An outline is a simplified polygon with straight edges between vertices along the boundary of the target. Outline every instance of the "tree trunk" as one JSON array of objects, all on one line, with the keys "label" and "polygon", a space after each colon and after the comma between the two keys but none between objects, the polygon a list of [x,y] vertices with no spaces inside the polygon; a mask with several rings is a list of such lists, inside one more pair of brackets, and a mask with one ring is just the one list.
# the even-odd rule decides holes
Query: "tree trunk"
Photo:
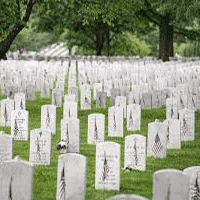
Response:
[{"label": "tree trunk", "polygon": [[95,48],[96,46],[96,56],[100,56],[101,55],[104,43],[104,32],[101,30],[99,30],[99,31],[96,35]]},{"label": "tree trunk", "polygon": [[168,27],[168,34],[169,48],[169,55],[170,57],[174,57],[173,41],[173,27],[174,26],[170,25]]},{"label": "tree trunk", "polygon": [[164,61],[169,61],[169,56],[172,56],[173,58],[173,28],[170,24],[169,26],[169,20],[170,14],[166,14],[166,15],[161,17],[160,20],[160,44],[159,55],[159,59],[162,59]]},{"label": "tree trunk", "polygon": [[[6,58],[6,54],[15,38],[24,27],[24,25],[22,24],[15,24],[10,31],[7,36],[5,40],[1,42],[0,43],[0,60]],[[28,21],[32,10],[33,5],[37,2],[36,1],[30,0],[29,1],[27,5],[26,11],[22,21],[25,23]]]},{"label": "tree trunk", "polygon": [[109,53],[110,50],[110,39],[109,35],[110,37],[109,30],[107,30],[106,34],[107,48],[107,55],[109,58],[110,52]]}]

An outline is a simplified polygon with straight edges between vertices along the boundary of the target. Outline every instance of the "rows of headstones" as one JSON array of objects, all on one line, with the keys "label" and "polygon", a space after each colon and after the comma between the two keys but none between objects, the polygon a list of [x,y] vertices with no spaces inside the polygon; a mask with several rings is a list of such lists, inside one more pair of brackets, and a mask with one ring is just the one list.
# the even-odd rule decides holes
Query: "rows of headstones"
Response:
[{"label": "rows of headstones", "polygon": [[[0,152],[2,163],[1,168],[2,172],[15,163],[20,166],[19,170],[25,171],[20,178],[11,173],[0,173],[8,180],[3,183],[4,192],[0,193],[6,197],[16,188],[16,184],[21,185],[19,180],[26,176],[25,170],[31,169],[27,179],[32,182],[32,169],[34,165],[50,165],[51,143],[51,138],[56,132],[56,106],[60,107],[64,96],[63,119],[61,121],[61,142],[57,147],[63,155],[59,156],[57,182],[57,199],[80,199],[84,199],[85,189],[86,157],[80,154],[80,122],[78,118],[78,97],[79,91],[76,85],[76,61],[72,61],[68,69],[68,63],[52,63],[38,62],[30,63],[26,62],[22,64],[17,62],[11,64],[7,60],[1,67],[1,86],[7,99],[1,100],[1,111],[0,120],[1,126],[11,126],[11,136],[1,133],[2,148]],[[150,64],[146,66],[139,63],[102,63],[78,62],[78,77],[80,93],[81,110],[91,109],[92,91],[93,88],[93,97],[96,101],[96,107],[105,108],[106,96],[111,97],[111,105],[108,109],[108,137],[123,137],[123,126],[125,117],[128,131],[140,130],[141,118],[141,108],[158,107],[166,103],[166,120],[162,122],[156,121],[148,124],[148,137],[137,134],[132,134],[125,137],[124,168],[146,171],[146,157],[166,158],[167,148],[180,149],[182,140],[194,140],[194,131],[195,109],[199,109],[198,96],[199,79],[195,75],[198,71],[197,65],[191,67],[191,73],[187,72],[187,80],[184,73],[177,82],[170,77],[175,74],[175,80],[180,72],[188,67],[188,63],[183,65],[180,70],[176,65],[157,66]],[[87,143],[96,145],[95,189],[120,190],[120,144],[104,140],[105,132],[105,115],[93,113],[88,116],[88,134]],[[165,199],[167,194],[169,199],[187,199],[196,184],[196,194],[198,194],[198,170],[196,169],[190,173],[190,183],[184,185],[182,179],[186,179],[184,173],[171,171],[172,175],[166,171],[154,174],[154,199]],[[13,151],[13,140],[28,140],[28,113],[25,109],[26,100],[35,100],[35,91],[40,91],[43,98],[50,98],[50,89],[52,89],[52,105],[42,105],[41,110],[41,128],[30,130],[30,149],[29,164],[18,160],[7,161],[12,159]],[[31,198],[31,187],[26,187],[21,194],[12,193],[13,199],[23,199],[24,197],[16,198],[16,195],[26,195],[26,200]],[[64,83],[68,72],[68,94],[64,95]],[[165,193],[159,189],[159,181],[168,180],[163,189]],[[173,176],[182,177],[177,181]],[[128,199],[127,195],[118,199]],[[186,84],[188,90],[182,91]],[[183,104],[182,96],[187,99]],[[175,87],[178,81],[182,82]],[[191,103],[196,102],[192,108]],[[167,76],[162,73],[172,74]],[[54,82],[57,83],[54,89]],[[194,85],[189,84],[194,81]]]}]

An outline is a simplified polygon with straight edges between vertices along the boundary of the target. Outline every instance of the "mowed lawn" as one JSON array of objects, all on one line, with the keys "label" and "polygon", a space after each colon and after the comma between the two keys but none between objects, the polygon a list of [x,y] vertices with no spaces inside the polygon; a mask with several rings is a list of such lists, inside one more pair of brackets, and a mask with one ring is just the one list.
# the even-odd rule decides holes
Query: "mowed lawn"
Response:
[{"label": "mowed lawn", "polygon": [[[80,126],[81,130],[80,137],[80,154],[85,155],[87,160],[86,179],[86,189],[85,200],[103,200],[115,195],[123,193],[140,195],[152,199],[153,181],[153,173],[158,170],[168,168],[183,170],[184,169],[191,166],[198,166],[200,159],[200,122],[199,124],[200,117],[200,113],[198,109],[195,114],[195,141],[181,142],[181,150],[167,150],[167,156],[165,159],[147,158],[146,167],[146,172],[136,171],[128,172],[121,169],[120,184],[120,191],[95,190],[94,186],[95,182],[95,159],[96,149],[94,145],[88,145],[87,142],[88,115],[92,113],[101,113],[105,115],[106,122],[105,123],[105,140],[119,143],[121,146],[121,168],[124,168],[124,138],[120,138],[108,137],[108,110],[110,99],[107,97],[107,105],[105,109],[96,108],[96,102],[92,100],[92,110],[80,111],[80,99],[79,102],[78,117],[80,120]],[[57,170],[59,152],[55,149],[60,139],[60,123],[63,116],[63,108],[57,107],[56,118],[56,134],[52,136],[51,151],[51,166],[34,166],[33,191],[33,200],[56,200]],[[30,130],[42,127],[41,126],[41,106],[52,103],[51,99],[42,99],[39,92],[36,92],[36,101],[26,101],[26,108],[29,112],[29,141],[14,141],[14,156],[19,155],[21,159],[28,161],[29,160],[30,142]],[[141,130],[132,132],[126,130],[126,120],[124,120],[124,136],[131,134],[141,134],[147,137],[148,127],[148,123],[153,122],[157,119],[163,121],[166,117],[166,110],[165,106],[162,106],[158,109],[141,110]],[[4,131],[8,134],[10,134],[10,127],[0,127],[0,130]],[[67,95],[67,80],[66,78],[65,93]],[[0,95],[0,99],[2,99],[3,95]]]}]

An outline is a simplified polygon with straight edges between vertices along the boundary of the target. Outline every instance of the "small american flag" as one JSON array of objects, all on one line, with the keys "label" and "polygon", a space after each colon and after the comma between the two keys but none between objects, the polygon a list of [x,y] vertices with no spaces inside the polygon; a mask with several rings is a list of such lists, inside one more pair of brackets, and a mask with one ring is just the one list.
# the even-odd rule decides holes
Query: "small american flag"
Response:
[{"label": "small american flag", "polygon": [[106,157],[106,156],[104,151],[104,156],[105,156],[104,160],[103,171],[102,180],[105,181],[108,177],[109,168]]},{"label": "small american flag", "polygon": [[173,109],[172,107],[171,109],[171,118],[172,118],[174,114]]},{"label": "small american flag", "polygon": [[67,122],[66,133],[66,138],[68,139],[64,140],[67,144],[69,143],[69,139],[68,128],[68,124]]},{"label": "small american flag", "polygon": [[169,141],[169,124],[167,124],[167,144]]},{"label": "small american flag", "polygon": [[39,139],[37,136],[37,145],[36,158],[37,162],[39,160],[41,160],[40,148]]},{"label": "small american flag", "polygon": [[196,175],[195,183],[191,190],[190,189],[191,196],[191,200],[200,200],[200,190],[198,180],[198,175]]},{"label": "small american flag", "polygon": [[134,148],[134,155],[136,167],[138,164],[138,159],[137,150],[136,141],[135,139]]},{"label": "small american flag", "polygon": [[187,119],[183,118],[183,126],[181,128],[181,133],[185,136],[187,129],[187,125],[186,120]]},{"label": "small american flag", "polygon": [[3,116],[5,120],[6,123],[8,120],[8,116],[6,107],[6,103],[5,105],[5,108]]},{"label": "small american flag", "polygon": [[158,133],[157,132],[154,143],[153,144],[152,149],[153,153],[157,155],[161,152],[162,148],[162,144],[159,137]]},{"label": "small american flag", "polygon": [[85,104],[90,105],[88,98],[85,96]]},{"label": "small american flag", "polygon": [[46,121],[46,125],[49,126],[50,124],[50,120],[51,122],[50,118],[49,111],[47,107],[47,112]]},{"label": "small american flag", "polygon": [[133,124],[133,120],[132,113],[130,113],[129,122],[129,127],[132,128]]},{"label": "small american flag", "polygon": [[21,98],[20,108],[23,109],[23,105],[22,100]]},{"label": "small american flag", "polygon": [[96,123],[96,117],[95,119],[95,123],[94,132],[94,136],[95,140],[98,140],[98,131]]},{"label": "small american flag", "polygon": [[16,136],[17,135],[19,130],[17,125],[16,118],[15,120],[15,126],[13,132],[14,130],[14,136]]},{"label": "small american flag", "polygon": [[116,131],[116,125],[115,112],[114,114],[114,118],[113,127],[114,131]]},{"label": "small american flag", "polygon": [[[63,195],[64,197],[65,195],[65,181],[64,168],[63,169],[61,175],[61,177],[59,185],[59,200],[62,199]],[[65,199],[65,197],[63,198],[63,199]]]}]

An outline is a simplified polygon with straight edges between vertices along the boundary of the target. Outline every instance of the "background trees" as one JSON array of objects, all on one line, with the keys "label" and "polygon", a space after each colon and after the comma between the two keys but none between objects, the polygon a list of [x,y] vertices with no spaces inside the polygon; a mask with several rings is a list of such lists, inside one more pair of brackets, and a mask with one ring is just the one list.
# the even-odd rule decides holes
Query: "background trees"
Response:
[{"label": "background trees", "polygon": [[[151,55],[156,56],[164,61],[168,61],[170,56],[174,56],[174,51],[181,52],[185,55],[190,50],[182,50],[196,48],[197,53],[198,39],[200,37],[199,28],[199,22],[198,18],[200,11],[200,4],[194,0],[190,1],[186,0],[181,1],[177,0],[167,0],[165,1],[159,0],[89,0],[9,0],[1,0],[0,7],[2,11],[0,21],[0,59],[4,57],[9,48],[12,50],[20,48],[24,45],[27,50],[38,50],[44,46],[60,40],[65,41],[70,53],[74,46],[77,46],[76,54],[85,55],[104,55],[108,56],[117,55],[138,55],[142,56]],[[190,43],[195,40],[195,45],[180,45],[183,43]],[[30,23],[27,24],[31,12],[33,16]],[[29,24],[29,29],[20,31]]]}]

